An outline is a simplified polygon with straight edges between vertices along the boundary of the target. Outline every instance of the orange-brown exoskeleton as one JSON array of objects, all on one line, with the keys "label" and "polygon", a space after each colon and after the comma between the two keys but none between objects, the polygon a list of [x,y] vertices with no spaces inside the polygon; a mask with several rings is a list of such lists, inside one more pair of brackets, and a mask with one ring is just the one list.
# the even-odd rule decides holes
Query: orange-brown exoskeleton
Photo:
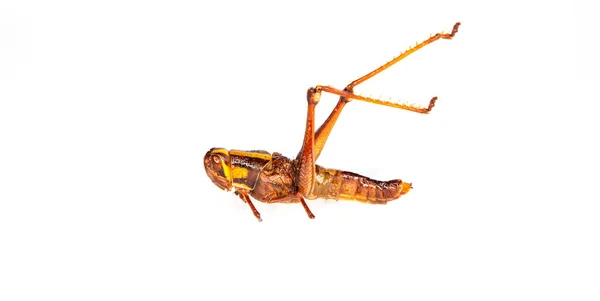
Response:
[{"label": "orange-brown exoskeleton", "polygon": [[[387,63],[351,83],[341,90],[328,86],[317,86],[309,88],[307,93],[308,109],[303,145],[295,159],[290,159],[276,152],[228,150],[221,148],[214,148],[207,152],[204,158],[205,169],[209,178],[221,189],[229,191],[233,189],[238,196],[249,205],[256,218],[261,221],[260,214],[251,201],[250,196],[264,203],[301,203],[309,218],[314,218],[304,199],[314,199],[319,198],[341,200],[353,200],[371,204],[383,204],[396,199],[410,191],[413,185],[399,179],[380,181],[349,172],[325,168],[315,164],[336,121],[347,103],[354,99],[401,109],[423,114],[429,113],[434,106],[437,97],[433,97],[427,107],[421,107],[371,98],[354,94],[354,88],[421,48],[439,39],[452,39],[458,30],[460,23],[456,23],[450,33],[439,33],[409,49]],[[338,103],[323,124],[315,131],[315,108],[323,91],[340,96]]]}]

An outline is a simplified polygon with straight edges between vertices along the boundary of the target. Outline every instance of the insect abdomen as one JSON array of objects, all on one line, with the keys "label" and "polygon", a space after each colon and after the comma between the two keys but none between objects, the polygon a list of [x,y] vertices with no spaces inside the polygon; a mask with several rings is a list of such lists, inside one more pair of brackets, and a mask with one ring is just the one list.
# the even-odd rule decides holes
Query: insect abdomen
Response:
[{"label": "insect abdomen", "polygon": [[316,166],[316,179],[313,193],[316,197],[328,199],[343,200],[354,200],[367,203],[378,204],[384,204],[389,201],[394,200],[407,193],[412,187],[410,183],[406,183],[398,179],[387,181],[380,181],[350,172],[324,168],[320,166]]}]

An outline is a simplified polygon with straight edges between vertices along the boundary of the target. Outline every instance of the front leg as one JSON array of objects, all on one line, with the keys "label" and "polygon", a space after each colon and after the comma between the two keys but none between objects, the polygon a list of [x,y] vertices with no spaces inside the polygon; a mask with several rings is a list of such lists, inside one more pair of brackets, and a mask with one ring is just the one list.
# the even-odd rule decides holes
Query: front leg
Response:
[{"label": "front leg", "polygon": [[299,158],[299,167],[296,184],[297,183],[298,192],[307,199],[314,199],[317,197],[312,193],[315,181],[315,163],[314,140],[315,108],[320,99],[321,91],[321,87],[317,87],[315,88],[309,88],[307,92],[307,97],[308,105],[307,116],[304,139]]}]

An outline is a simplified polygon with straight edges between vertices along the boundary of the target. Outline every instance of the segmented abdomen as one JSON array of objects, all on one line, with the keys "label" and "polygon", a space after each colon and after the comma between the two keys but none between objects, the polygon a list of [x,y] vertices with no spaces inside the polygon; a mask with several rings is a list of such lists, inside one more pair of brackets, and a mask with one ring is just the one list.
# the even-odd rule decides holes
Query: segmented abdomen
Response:
[{"label": "segmented abdomen", "polygon": [[313,190],[314,195],[319,198],[342,200],[354,200],[367,203],[378,204],[384,204],[389,201],[396,199],[405,194],[412,188],[411,184],[403,182],[399,179],[387,181],[381,181],[375,180],[350,172],[324,168],[316,165],[316,177],[315,186]]}]

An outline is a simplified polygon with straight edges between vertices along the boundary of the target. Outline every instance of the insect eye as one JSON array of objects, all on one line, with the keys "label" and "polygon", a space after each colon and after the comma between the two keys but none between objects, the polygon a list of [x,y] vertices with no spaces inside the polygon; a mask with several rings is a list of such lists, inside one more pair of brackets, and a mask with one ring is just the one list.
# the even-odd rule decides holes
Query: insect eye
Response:
[{"label": "insect eye", "polygon": [[212,157],[213,161],[218,164],[222,161],[221,160],[220,157],[215,155],[215,156]]}]

